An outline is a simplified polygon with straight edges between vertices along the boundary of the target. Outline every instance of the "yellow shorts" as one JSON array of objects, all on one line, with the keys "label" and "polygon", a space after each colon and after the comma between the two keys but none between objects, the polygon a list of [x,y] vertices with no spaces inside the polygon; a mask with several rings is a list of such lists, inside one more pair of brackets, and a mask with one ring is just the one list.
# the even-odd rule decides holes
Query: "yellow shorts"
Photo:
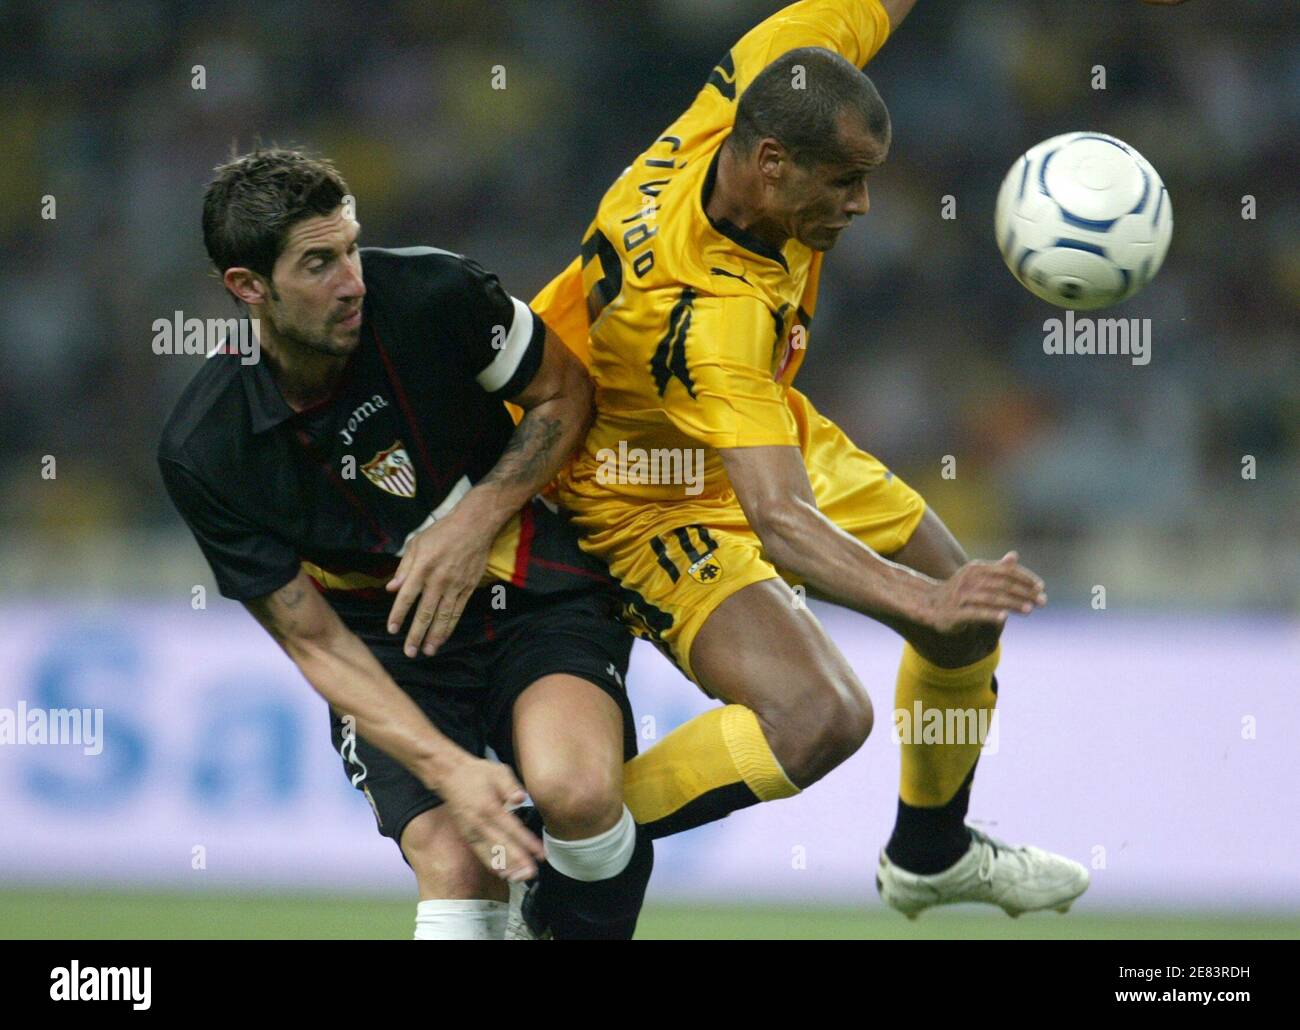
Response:
[{"label": "yellow shorts", "polygon": [[[692,641],[709,616],[725,599],[747,585],[782,575],[763,555],[761,542],[748,523],[734,493],[719,497],[638,503],[632,508],[627,501],[585,501],[570,505],[583,532],[582,548],[603,558],[623,589],[624,619],[636,635],[651,641],[694,681],[689,659]],[[857,448],[839,428],[818,413],[804,395],[789,388],[788,403],[799,429],[800,447],[819,509],[835,524],[880,554],[891,554],[906,544],[926,511],[922,497],[869,454]]]}]

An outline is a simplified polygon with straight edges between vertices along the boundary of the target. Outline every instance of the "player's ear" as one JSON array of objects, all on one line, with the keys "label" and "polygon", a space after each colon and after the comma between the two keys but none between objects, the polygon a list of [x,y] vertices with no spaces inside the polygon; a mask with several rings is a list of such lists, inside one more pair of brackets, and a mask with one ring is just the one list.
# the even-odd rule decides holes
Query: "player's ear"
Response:
[{"label": "player's ear", "polygon": [[790,159],[788,152],[784,146],[773,137],[764,137],[756,146],[757,165],[764,178],[768,180],[775,180],[780,178],[785,172]]},{"label": "player's ear", "polygon": [[247,305],[264,303],[268,296],[269,286],[264,279],[249,269],[240,267],[232,267],[223,272],[223,283],[235,298]]}]

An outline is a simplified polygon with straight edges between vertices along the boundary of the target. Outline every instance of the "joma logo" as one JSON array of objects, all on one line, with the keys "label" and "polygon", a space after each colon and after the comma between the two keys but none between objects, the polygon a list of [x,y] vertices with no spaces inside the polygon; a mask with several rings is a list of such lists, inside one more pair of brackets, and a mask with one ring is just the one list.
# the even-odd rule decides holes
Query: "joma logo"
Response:
[{"label": "joma logo", "polygon": [[357,407],[348,418],[345,428],[338,430],[345,446],[351,446],[354,439],[353,434],[361,423],[379,410],[388,406],[388,402],[380,395],[376,394],[369,400]]}]

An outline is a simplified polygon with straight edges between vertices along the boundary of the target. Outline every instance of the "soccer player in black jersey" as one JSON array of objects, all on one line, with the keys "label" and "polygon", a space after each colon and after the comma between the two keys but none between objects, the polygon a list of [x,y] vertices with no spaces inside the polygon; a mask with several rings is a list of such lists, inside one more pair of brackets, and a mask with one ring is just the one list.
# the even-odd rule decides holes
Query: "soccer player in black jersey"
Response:
[{"label": "soccer player in black jersey", "polygon": [[[624,682],[631,640],[617,618],[617,596],[602,564],[582,553],[568,524],[537,496],[580,440],[590,415],[592,387],[583,367],[531,310],[474,261],[436,248],[362,249],[348,187],[332,165],[296,151],[272,148],[246,154],[219,168],[204,197],[204,245],[226,288],[258,328],[260,361],[223,353],[211,355],[182,395],[164,430],[158,461],[167,490],[196,537],[224,595],[244,603],[330,705],[332,739],[349,777],[373,807],[380,832],[396,840],[419,885],[416,938],[501,938],[505,932],[507,883],[538,879],[532,926],[561,938],[630,938],[651,870],[652,846],[622,803],[622,765],[636,750]],[[540,841],[508,810],[525,796],[515,769],[546,824]],[[516,426],[502,401],[524,410]],[[489,746],[505,765],[484,759]]]}]

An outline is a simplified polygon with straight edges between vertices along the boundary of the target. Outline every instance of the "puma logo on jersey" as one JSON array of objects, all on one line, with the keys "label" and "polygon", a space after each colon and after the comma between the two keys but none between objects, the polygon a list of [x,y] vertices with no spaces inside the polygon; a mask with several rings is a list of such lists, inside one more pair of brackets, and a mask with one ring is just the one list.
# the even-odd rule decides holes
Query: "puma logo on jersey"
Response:
[{"label": "puma logo on jersey", "polygon": [[710,273],[716,275],[721,275],[739,280],[752,287],[752,283],[746,278],[744,274],[738,274],[715,266],[710,268]]}]

